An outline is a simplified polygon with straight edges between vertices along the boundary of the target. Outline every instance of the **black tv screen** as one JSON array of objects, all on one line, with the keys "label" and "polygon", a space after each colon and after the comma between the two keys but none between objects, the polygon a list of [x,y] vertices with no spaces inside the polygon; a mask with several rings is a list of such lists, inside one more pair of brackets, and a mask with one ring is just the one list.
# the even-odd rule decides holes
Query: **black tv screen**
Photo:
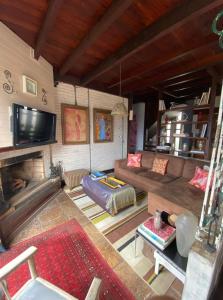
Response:
[{"label": "black tv screen", "polygon": [[47,112],[24,106],[16,104],[13,104],[13,122],[14,146],[18,148],[19,147],[27,147],[55,143],[56,121],[56,115],[52,113]]}]

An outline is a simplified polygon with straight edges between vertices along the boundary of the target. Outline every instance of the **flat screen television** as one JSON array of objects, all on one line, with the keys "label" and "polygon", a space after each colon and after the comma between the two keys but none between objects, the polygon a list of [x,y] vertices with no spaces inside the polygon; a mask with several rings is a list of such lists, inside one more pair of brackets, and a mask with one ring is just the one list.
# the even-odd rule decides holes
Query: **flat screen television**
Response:
[{"label": "flat screen television", "polygon": [[55,138],[56,128],[56,114],[51,113],[20,105],[16,104],[13,104],[13,133],[14,147],[18,148],[22,148],[35,146],[54,143],[56,142]]}]

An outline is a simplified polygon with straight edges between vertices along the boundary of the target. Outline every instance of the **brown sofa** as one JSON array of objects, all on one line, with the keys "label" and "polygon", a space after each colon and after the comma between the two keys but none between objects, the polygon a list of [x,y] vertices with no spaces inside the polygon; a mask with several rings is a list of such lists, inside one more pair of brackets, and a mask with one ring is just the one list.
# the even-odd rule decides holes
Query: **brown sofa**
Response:
[{"label": "brown sofa", "polygon": [[[193,212],[195,215],[200,216],[204,196],[204,192],[187,183],[193,178],[196,166],[202,167],[210,164],[206,161],[189,158],[178,157],[170,155],[146,151],[147,152],[142,152],[141,168],[127,167],[127,159],[115,161],[115,176],[127,182],[135,187],[148,192],[148,212],[154,215],[155,209],[164,210],[170,213],[174,213],[178,214],[188,210]],[[160,174],[151,171],[154,157],[168,159],[167,172],[164,176]]]}]

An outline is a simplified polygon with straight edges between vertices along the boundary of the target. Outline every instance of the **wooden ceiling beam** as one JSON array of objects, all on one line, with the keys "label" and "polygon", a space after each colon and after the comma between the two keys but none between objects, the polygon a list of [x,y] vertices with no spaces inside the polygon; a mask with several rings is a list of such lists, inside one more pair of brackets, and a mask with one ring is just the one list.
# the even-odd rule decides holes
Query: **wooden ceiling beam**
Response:
[{"label": "wooden ceiling beam", "polygon": [[49,33],[55,23],[55,21],[60,9],[63,2],[63,0],[50,0],[49,3],[48,8],[43,21],[42,25],[38,34],[37,39],[35,44],[34,55],[34,56],[37,60],[41,54],[41,50],[42,50],[47,39]]},{"label": "wooden ceiling beam", "polygon": [[161,92],[161,93],[169,96],[173,98],[176,98],[176,96],[172,93],[166,90],[165,90],[162,88],[154,86],[148,86],[152,89],[153,89],[159,93]]},{"label": "wooden ceiling beam", "polygon": [[216,63],[221,62],[223,59],[223,53],[221,52],[220,52],[209,56],[202,57],[201,56],[199,60],[193,60],[183,65],[183,64],[175,66],[172,67],[167,70],[166,71],[162,70],[155,75],[151,73],[151,76],[143,80],[139,81],[137,81],[133,84],[129,84],[129,85],[122,88],[123,92],[123,94],[131,92],[135,92],[135,91],[149,87],[151,85],[156,85],[158,84],[162,86],[164,85],[161,83],[169,78],[173,78],[180,75],[181,74],[186,74],[184,73],[189,72],[192,70],[196,71],[201,70],[208,67],[209,66],[216,65]]},{"label": "wooden ceiling beam", "polygon": [[222,3],[222,1],[218,0],[187,0],[186,2],[178,6],[173,10],[168,13],[151,25],[147,27],[134,38],[128,42],[107,59],[106,59],[84,77],[81,82],[84,86],[105,72],[109,70],[129,57],[133,54],[140,50],[149,45],[156,40],[162,37],[183,24],[205,12],[210,9],[213,8]]},{"label": "wooden ceiling beam", "polygon": [[217,70],[216,66],[212,66],[207,68],[207,73],[213,78],[215,78],[218,83],[221,83],[223,76],[223,74]]},{"label": "wooden ceiling beam", "polygon": [[100,19],[93,27],[75,49],[74,48],[72,52],[70,55],[65,61],[61,67],[59,71],[60,75],[64,75],[65,74],[72,68],[79,57],[95,42],[97,38],[109,28],[109,26],[115,22],[129,7],[132,4],[133,0],[114,0],[116,1],[112,1],[112,3],[109,7],[105,13]]},{"label": "wooden ceiling beam", "polygon": [[203,68],[198,68],[200,69],[196,69],[181,73],[170,77],[162,81],[162,86],[165,87],[173,85],[178,84],[179,80],[183,81],[181,82],[188,80],[193,80],[203,78],[203,77],[208,75],[205,69]]},{"label": "wooden ceiling beam", "polygon": [[[213,34],[210,42],[206,42],[202,45],[198,44],[196,46],[192,47],[187,45],[185,49],[179,49],[177,48],[174,52],[170,53],[169,53],[165,56],[162,57],[162,59],[159,58],[158,62],[156,61],[151,62],[151,64],[147,66],[143,65],[136,69],[131,71],[131,73],[125,77],[122,81],[122,84],[126,83],[138,78],[142,77],[152,71],[166,64],[176,61],[185,57],[189,55],[192,55],[203,50],[204,49],[213,45],[216,45],[217,40],[215,39],[213,42]],[[112,88],[118,85],[119,85],[119,81],[116,81],[111,84],[108,88]]]},{"label": "wooden ceiling beam", "polygon": [[187,94],[193,94],[200,93],[202,94],[203,92],[207,92],[209,87],[211,86],[211,84],[207,86],[199,86],[195,88],[184,90],[180,91],[175,94],[176,96],[176,98],[183,97]]},{"label": "wooden ceiling beam", "polygon": [[202,75],[201,75],[193,76],[193,75],[189,78],[184,80],[176,81],[172,82],[174,83],[168,84],[163,84],[163,88],[164,87],[168,89],[171,88],[175,88],[175,87],[177,88],[179,86],[186,85],[191,82],[192,83],[198,80],[202,80],[200,79],[204,78],[204,74]]},{"label": "wooden ceiling beam", "polygon": [[193,80],[192,81],[180,84],[176,86],[171,86],[167,89],[169,92],[173,92],[173,93],[184,90],[195,88],[198,86],[204,86],[209,84],[210,83],[211,85],[211,78],[201,78]]}]

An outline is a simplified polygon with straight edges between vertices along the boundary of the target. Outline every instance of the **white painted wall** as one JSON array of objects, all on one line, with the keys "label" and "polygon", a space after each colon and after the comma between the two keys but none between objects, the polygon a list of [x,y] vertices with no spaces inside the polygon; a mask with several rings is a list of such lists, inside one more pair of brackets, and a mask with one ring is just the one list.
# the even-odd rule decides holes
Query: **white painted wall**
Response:
[{"label": "white painted wall", "polygon": [[145,103],[137,103],[133,105],[134,116],[135,115],[136,115],[137,129],[136,147],[136,150],[143,150],[144,134],[144,128],[145,110]]},{"label": "white painted wall", "polygon": [[[31,55],[31,48],[1,22],[0,23],[0,147],[8,146],[12,145],[12,133],[10,129],[10,116],[9,112],[11,105],[13,102],[49,111],[55,111],[55,102],[53,80],[53,68],[47,61],[42,58],[38,61],[34,60]],[[26,75],[36,80],[38,84],[38,95],[35,97],[22,93],[22,75]],[[6,70],[10,71],[12,75],[11,79],[13,83],[15,91],[13,94],[7,94],[3,89],[3,84],[7,82],[4,72]],[[44,105],[42,101],[42,87],[47,91],[48,105]]]},{"label": "white painted wall", "polygon": [[[10,124],[11,104],[16,103],[25,105],[52,112],[55,112],[55,89],[53,83],[53,68],[47,61],[42,58],[38,61],[34,60],[31,55],[31,48],[1,22],[0,23],[0,147],[5,147],[13,145],[12,133]],[[25,149],[0,153],[0,159],[21,155],[27,153],[43,150],[44,151],[45,171],[48,176],[49,172],[49,146],[41,146]],[[38,84],[38,93],[37,97],[30,96],[22,92],[22,75],[28,76],[36,80]],[[3,88],[3,84],[8,82],[6,79],[4,72],[6,70],[10,71],[12,75],[11,81],[12,80],[15,91],[11,94],[6,93]],[[44,105],[42,101],[42,87],[47,91],[48,104]]]},{"label": "white painted wall", "polygon": [[[61,118],[60,109],[61,103],[75,104],[74,87],[68,84],[60,83],[56,89],[56,99],[57,103],[56,110],[58,114],[57,135],[58,144],[53,146],[53,157],[54,163],[62,159],[65,170],[70,170],[80,168],[104,170],[114,168],[114,160],[122,158],[122,118],[115,116],[114,119],[114,135],[113,142],[109,143],[93,143],[93,108],[113,109],[114,104],[123,100],[123,98],[105,93],[100,92],[93,90],[89,90],[89,101],[88,103],[88,89],[80,87],[77,87],[76,91],[77,97],[77,104],[83,106],[88,106],[89,103],[90,119],[90,145],[62,145]],[[124,124],[124,153],[123,157],[126,157],[127,149],[127,117],[125,117]],[[125,104],[127,108],[128,101],[125,99]]]},{"label": "white painted wall", "polygon": [[[70,145],[68,146],[62,145],[61,136],[61,126],[60,103],[74,103],[74,88],[70,85],[61,83],[55,88],[53,84],[53,68],[47,61],[42,58],[37,61],[32,58],[31,53],[32,49],[0,21],[0,147],[12,146],[12,133],[10,127],[10,109],[13,102],[44,110],[57,113],[57,134],[58,144],[52,146],[54,162],[63,161],[64,170],[70,170],[78,168],[89,168],[103,170],[113,168],[115,160],[122,158],[122,119],[119,117],[114,117],[114,141],[111,143],[93,143],[93,107],[108,109],[112,109],[114,104],[123,100],[120,97],[92,90],[89,90],[90,122],[90,131],[91,141],[90,145]],[[0,153],[0,158],[12,157],[18,155],[35,151],[44,150],[46,173],[49,174],[49,146],[42,146],[25,149]],[[38,82],[38,97],[30,96],[22,92],[22,75],[24,74],[32,78]],[[7,81],[4,74],[4,70],[9,70],[12,75],[12,79],[15,91],[12,95],[7,93],[3,90],[3,84]],[[78,104],[84,106],[88,106],[88,90],[85,88],[77,88],[77,96]],[[126,157],[127,145],[127,116],[124,123],[124,157]],[[42,101],[42,87],[47,91],[48,104],[44,105]],[[125,102],[127,107],[127,98]]]}]

